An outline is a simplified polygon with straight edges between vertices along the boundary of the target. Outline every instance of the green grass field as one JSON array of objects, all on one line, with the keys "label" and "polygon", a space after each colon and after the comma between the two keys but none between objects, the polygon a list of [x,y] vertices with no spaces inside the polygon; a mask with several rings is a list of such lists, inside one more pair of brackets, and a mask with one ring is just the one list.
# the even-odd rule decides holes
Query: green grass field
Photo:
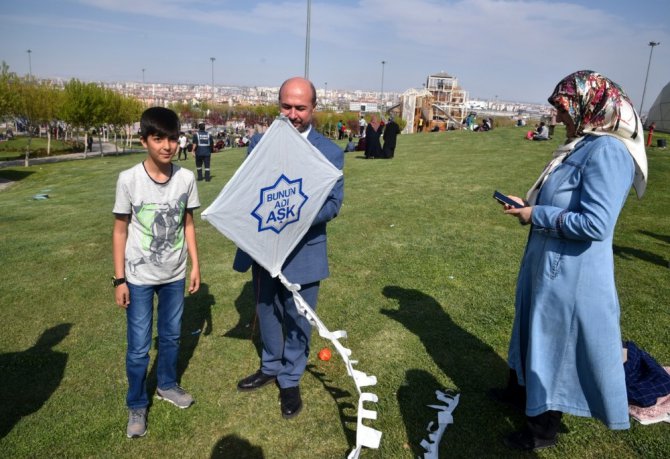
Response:
[{"label": "green grass field", "polygon": [[[316,352],[327,343],[315,333],[309,367],[301,384],[306,409],[295,420],[282,420],[275,387],[244,394],[236,392],[236,381],[258,369],[258,355],[250,275],[231,271],[234,246],[198,215],[210,204],[244,158],[242,148],[214,154],[212,182],[199,185],[202,207],[195,215],[204,285],[199,293],[186,299],[180,368],[181,384],[193,393],[198,403],[186,411],[156,400],[150,408],[148,436],[137,440],[126,439],[125,317],[113,300],[111,247],[112,209],[117,174],[144,158],[135,154],[0,170],[0,176],[17,181],[0,193],[0,302],[4,326],[0,338],[0,457],[108,457],[343,458],[355,443],[356,390],[337,355],[329,363],[316,360]],[[506,215],[491,197],[493,190],[522,195],[533,182],[559,141],[527,142],[518,128],[500,128],[487,133],[455,132],[399,136],[395,160],[362,160],[360,152],[347,153],[345,169],[345,200],[340,216],[328,225],[331,277],[322,283],[318,313],[330,330],[346,330],[357,368],[378,378],[378,384],[368,389],[379,396],[378,419],[367,424],[383,432],[380,450],[363,450],[362,458],[412,458],[423,453],[419,445],[429,422],[436,419],[434,390],[442,388],[459,390],[462,399],[441,442],[441,457],[516,457],[505,449],[500,437],[522,425],[524,417],[486,398],[486,390],[505,383],[507,346],[513,317],[514,287],[528,229]],[[639,202],[632,191],[618,223],[614,251],[624,339],[632,340],[664,364],[670,364],[669,263],[670,257],[670,150],[652,148],[648,150],[650,177],[646,196]],[[565,416],[558,447],[536,454],[548,458],[670,457],[670,430],[667,424],[643,426],[633,422],[629,431],[612,432],[593,419]],[[150,392],[155,391],[155,371],[151,367]],[[38,193],[49,194],[49,200],[32,199]],[[194,169],[192,159],[179,164]]]},{"label": "green grass field", "polygon": [[[27,136],[16,136],[14,139],[0,142],[0,161],[19,159],[24,159],[29,140]],[[49,153],[51,156],[55,155],[66,154],[78,151],[83,151],[83,144],[76,145],[71,141],[65,142],[61,140],[52,139],[51,144],[51,148]],[[46,137],[33,137],[30,141],[30,150],[31,148],[30,158],[43,157],[47,156],[47,150],[48,142]]]}]

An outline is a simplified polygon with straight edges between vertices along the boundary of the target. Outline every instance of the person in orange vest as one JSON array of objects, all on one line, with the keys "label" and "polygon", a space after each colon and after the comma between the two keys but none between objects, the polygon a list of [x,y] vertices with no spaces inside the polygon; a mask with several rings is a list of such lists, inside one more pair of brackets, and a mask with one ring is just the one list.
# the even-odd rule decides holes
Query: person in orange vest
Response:
[{"label": "person in orange vest", "polygon": [[652,141],[653,133],[656,127],[654,122],[653,121],[649,127],[647,140],[646,145],[647,147],[651,146]]}]

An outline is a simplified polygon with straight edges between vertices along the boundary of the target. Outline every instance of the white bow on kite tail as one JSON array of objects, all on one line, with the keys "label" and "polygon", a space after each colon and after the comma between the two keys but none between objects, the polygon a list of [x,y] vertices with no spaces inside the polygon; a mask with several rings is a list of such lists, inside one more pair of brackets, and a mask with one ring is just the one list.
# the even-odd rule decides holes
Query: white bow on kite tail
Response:
[{"label": "white bow on kite tail", "polygon": [[357,415],[356,446],[349,455],[347,459],[357,459],[360,454],[362,447],[377,449],[380,443],[382,432],[362,424],[363,419],[377,420],[377,412],[364,408],[364,402],[377,402],[378,398],[376,394],[361,391],[362,387],[377,385],[376,377],[352,368],[359,362],[350,359],[351,351],[340,343],[339,339],[347,338],[347,333],[342,329],[331,333],[308,304],[299,293],[301,286],[289,282],[281,272],[278,276],[282,283],[292,294],[297,309],[300,314],[306,317],[309,322],[318,329],[320,336],[331,341],[334,347],[340,355],[346,367],[348,375],[353,378],[359,397]]}]

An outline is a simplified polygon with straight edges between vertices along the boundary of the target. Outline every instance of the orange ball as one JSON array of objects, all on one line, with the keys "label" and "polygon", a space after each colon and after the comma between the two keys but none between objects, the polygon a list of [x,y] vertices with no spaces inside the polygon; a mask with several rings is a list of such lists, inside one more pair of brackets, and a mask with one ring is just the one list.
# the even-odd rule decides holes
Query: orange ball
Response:
[{"label": "orange ball", "polygon": [[318,354],[318,358],[323,361],[329,361],[332,355],[330,349],[326,348],[322,348],[319,352]]}]

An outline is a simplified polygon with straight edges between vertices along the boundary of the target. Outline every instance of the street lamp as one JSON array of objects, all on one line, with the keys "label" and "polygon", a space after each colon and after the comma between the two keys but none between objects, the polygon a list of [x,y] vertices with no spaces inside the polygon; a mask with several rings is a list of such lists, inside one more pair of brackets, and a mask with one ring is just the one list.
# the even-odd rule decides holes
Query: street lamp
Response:
[{"label": "street lamp", "polygon": [[306,30],[306,34],[305,57],[305,61],[304,78],[309,80],[309,64],[310,42],[311,4],[311,0],[307,0],[307,11]]},{"label": "street lamp", "polygon": [[211,79],[212,85],[211,83],[212,89],[212,100],[214,97],[214,65],[215,57],[210,57],[211,65]]},{"label": "street lamp", "polygon": [[147,69],[143,68],[142,69],[142,82],[144,85],[145,81],[145,70]]},{"label": "street lamp", "polygon": [[658,42],[650,41],[648,45],[650,46],[650,53],[647,70],[645,80],[643,92],[641,101],[640,105],[639,114],[640,118],[642,115],[642,109],[645,95],[650,66],[653,51],[654,47],[660,45],[660,42]]},{"label": "street lamp", "polygon": [[[381,103],[383,109],[384,99],[384,67],[386,63],[386,61],[382,60],[384,61],[381,61],[382,66],[381,81]],[[383,111],[381,111],[380,112],[383,116]]]},{"label": "street lamp", "polygon": [[29,65],[29,77],[32,78],[32,73],[31,60],[31,56],[32,50],[30,49],[27,50],[28,55]]}]

